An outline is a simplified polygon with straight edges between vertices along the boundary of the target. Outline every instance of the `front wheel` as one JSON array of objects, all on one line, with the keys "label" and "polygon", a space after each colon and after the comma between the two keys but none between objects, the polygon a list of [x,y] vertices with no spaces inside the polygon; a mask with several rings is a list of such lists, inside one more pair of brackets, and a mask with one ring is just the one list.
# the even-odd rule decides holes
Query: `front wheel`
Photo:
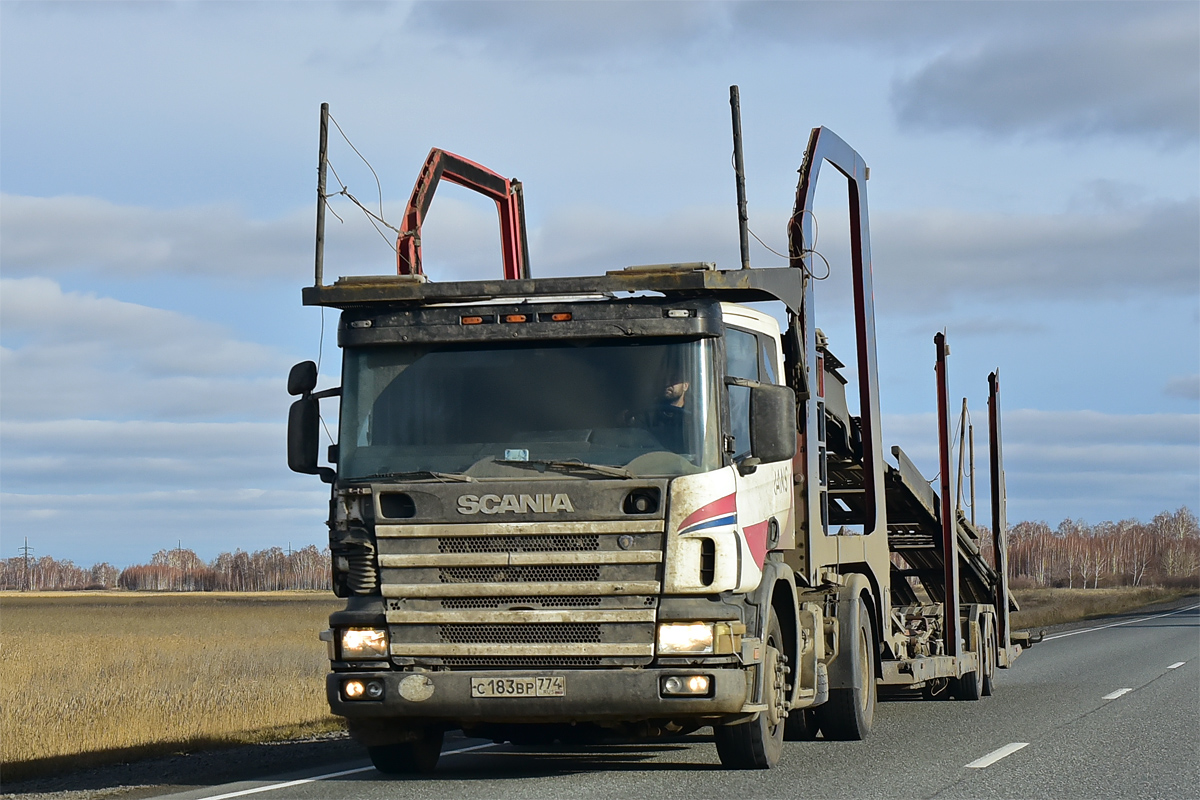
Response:
[{"label": "front wheel", "polygon": [[769,620],[762,667],[764,673],[763,703],[768,707],[752,721],[734,725],[714,727],[715,742],[722,765],[731,769],[769,769],[780,761],[787,718],[786,702],[790,689],[781,629],[773,613]]},{"label": "front wheel", "polygon": [[859,603],[858,625],[851,630],[855,635],[848,645],[856,650],[857,687],[850,688],[830,689],[828,701],[815,709],[820,729],[828,740],[853,741],[864,739],[872,727],[877,695],[872,623],[865,604]]},{"label": "front wheel", "polygon": [[439,759],[443,740],[443,731],[439,729],[426,729],[420,732],[420,737],[415,741],[386,745],[368,746],[367,750],[372,763],[378,771],[387,774],[421,774],[434,772]]}]

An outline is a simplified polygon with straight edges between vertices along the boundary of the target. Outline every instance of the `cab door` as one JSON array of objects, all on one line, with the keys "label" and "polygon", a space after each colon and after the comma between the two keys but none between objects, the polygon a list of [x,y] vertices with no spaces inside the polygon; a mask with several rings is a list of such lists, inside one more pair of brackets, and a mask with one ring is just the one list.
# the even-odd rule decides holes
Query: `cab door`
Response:
[{"label": "cab door", "polygon": [[792,496],[791,460],[752,464],[750,429],[750,383],[778,383],[780,374],[777,341],[765,332],[727,325],[725,341],[726,360],[725,381],[730,424],[727,450],[731,457],[734,472],[738,531],[741,542],[742,557],[740,590],[749,591],[758,585],[767,552],[780,546],[783,532],[791,530]]}]

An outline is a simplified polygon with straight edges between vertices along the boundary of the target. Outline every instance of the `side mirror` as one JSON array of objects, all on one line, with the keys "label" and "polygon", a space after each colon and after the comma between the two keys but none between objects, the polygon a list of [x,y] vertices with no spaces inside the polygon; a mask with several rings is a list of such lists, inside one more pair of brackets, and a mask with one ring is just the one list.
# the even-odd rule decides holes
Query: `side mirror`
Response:
[{"label": "side mirror", "polygon": [[328,467],[318,467],[319,425],[319,399],[317,395],[306,394],[291,405],[289,412],[287,439],[287,458],[289,468],[296,472],[304,474],[317,474],[324,483],[333,483],[336,477],[336,472]]},{"label": "side mirror", "polygon": [[287,435],[287,459],[289,468],[296,472],[306,474],[318,474],[319,416],[319,400],[311,396],[306,396],[292,403],[289,412]]},{"label": "side mirror", "polygon": [[304,361],[293,366],[289,372],[287,390],[290,395],[300,396],[310,393],[315,388],[317,381],[317,365],[312,361]]},{"label": "side mirror", "polygon": [[752,387],[750,397],[750,450],[752,457],[759,459],[762,464],[790,460],[795,456],[797,440],[795,393],[790,387],[766,384]]}]

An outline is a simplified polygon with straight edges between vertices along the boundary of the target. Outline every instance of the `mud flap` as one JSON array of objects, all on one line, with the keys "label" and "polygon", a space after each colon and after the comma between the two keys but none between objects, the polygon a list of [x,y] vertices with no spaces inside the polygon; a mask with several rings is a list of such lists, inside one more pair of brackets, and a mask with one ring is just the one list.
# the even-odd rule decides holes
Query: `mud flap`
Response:
[{"label": "mud flap", "polygon": [[[840,632],[838,654],[828,663],[828,688],[832,690],[843,689],[862,689],[860,676],[864,673],[858,661],[860,650],[856,647],[850,646],[859,623],[859,611],[863,603],[861,596],[864,592],[870,593],[870,585],[862,575],[846,575],[847,584],[838,591],[836,615]],[[870,642],[870,651],[875,652],[876,642]],[[868,616],[872,618],[871,609],[867,607]]]}]

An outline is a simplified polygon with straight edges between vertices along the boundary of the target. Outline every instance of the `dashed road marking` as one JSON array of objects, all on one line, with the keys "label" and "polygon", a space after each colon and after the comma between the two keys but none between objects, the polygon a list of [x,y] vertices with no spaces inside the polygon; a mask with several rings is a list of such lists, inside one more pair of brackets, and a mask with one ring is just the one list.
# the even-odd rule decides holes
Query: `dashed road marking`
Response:
[{"label": "dashed road marking", "polygon": [[1114,700],[1132,691],[1132,688],[1121,688],[1106,695],[1101,699],[1108,700]]},{"label": "dashed road marking", "polygon": [[972,769],[980,769],[985,768],[1010,755],[1026,747],[1030,743],[1024,742],[1015,742],[1004,746],[966,765],[965,768]]},{"label": "dashed road marking", "polygon": [[1185,665],[1186,663],[1185,661],[1181,661],[1175,663],[1168,666],[1168,669],[1176,669]]},{"label": "dashed road marking", "polygon": [[[372,765],[319,775],[308,778],[273,784],[206,797],[202,800],[222,800],[288,788],[334,778],[371,771],[375,769]],[[486,743],[442,752],[443,756],[452,755],[496,746],[495,743]]]}]

